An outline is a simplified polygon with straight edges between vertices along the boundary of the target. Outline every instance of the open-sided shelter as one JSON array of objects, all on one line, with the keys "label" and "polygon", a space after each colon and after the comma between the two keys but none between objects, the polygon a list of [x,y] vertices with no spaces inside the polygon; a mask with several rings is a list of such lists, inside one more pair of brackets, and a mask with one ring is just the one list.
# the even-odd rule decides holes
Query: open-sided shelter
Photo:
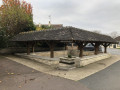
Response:
[{"label": "open-sided shelter", "polygon": [[54,29],[50,29],[39,31],[24,32],[19,34],[14,37],[13,37],[11,41],[18,42],[22,42],[20,43],[24,42],[27,43],[27,54],[30,54],[30,45],[32,45],[34,51],[34,43],[37,42],[45,42],[49,45],[51,54],[50,55],[51,58],[55,57],[54,56],[54,48],[56,43],[61,42],[67,43],[68,42],[72,42],[77,44],[79,48],[80,52],[79,56],[82,57],[83,55],[83,47],[88,43],[92,43],[92,44],[95,48],[95,52],[96,56],[98,53],[98,49],[100,45],[103,45],[105,49],[104,52],[107,53],[107,46],[108,46],[113,43],[116,43],[116,41],[112,38],[109,36],[96,33],[88,31],[85,30],[72,27],[62,27],[64,28]]}]

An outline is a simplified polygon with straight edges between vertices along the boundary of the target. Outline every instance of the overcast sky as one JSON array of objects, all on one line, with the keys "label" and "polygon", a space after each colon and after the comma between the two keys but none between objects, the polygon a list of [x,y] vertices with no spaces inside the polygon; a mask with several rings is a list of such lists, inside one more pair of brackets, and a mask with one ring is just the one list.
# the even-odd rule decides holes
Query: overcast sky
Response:
[{"label": "overcast sky", "polygon": [[[47,24],[49,20],[49,17],[47,16],[51,15],[52,20],[51,21],[52,24],[62,24],[65,26],[71,26],[80,28],[85,29],[92,31],[95,30],[99,30],[103,33],[109,33],[114,31],[118,31],[116,32],[120,33],[120,0],[24,0],[32,4],[33,8],[33,11],[34,21],[37,25],[39,23],[43,24]],[[1,2],[1,0],[0,0],[0,4]]]}]

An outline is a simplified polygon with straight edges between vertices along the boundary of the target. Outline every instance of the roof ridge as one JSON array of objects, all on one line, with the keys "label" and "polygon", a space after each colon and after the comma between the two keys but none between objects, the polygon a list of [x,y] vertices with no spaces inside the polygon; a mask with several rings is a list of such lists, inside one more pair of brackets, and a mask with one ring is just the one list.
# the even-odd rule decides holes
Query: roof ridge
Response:
[{"label": "roof ridge", "polygon": [[110,36],[105,35],[96,33],[91,31],[89,31],[82,29],[77,28],[70,26],[66,26],[68,27],[57,28],[56,30],[56,28],[40,30],[41,31],[36,31],[22,32],[24,34],[20,35],[21,34],[15,35],[17,36],[13,38],[13,41],[38,41],[42,40],[40,41],[45,40],[72,40],[70,41],[76,40],[90,42],[88,41],[93,42],[98,42],[96,41],[103,42],[113,43],[111,42],[115,43],[116,41],[114,39],[110,38]]},{"label": "roof ridge", "polygon": [[89,31],[87,30],[74,27],[71,28],[76,28],[74,29],[85,31],[93,33],[100,35],[108,36],[111,37],[111,36],[104,34],[98,33],[91,31]]},{"label": "roof ridge", "polygon": [[73,31],[72,33],[72,28],[69,28],[69,30],[71,34],[72,38],[70,39],[74,40]]},{"label": "roof ridge", "polygon": [[73,26],[65,26],[67,27],[56,28],[44,29],[37,31],[33,31],[21,32],[18,34],[26,34],[34,32],[39,32],[50,31],[62,29],[69,28]]},{"label": "roof ridge", "polygon": [[95,32],[82,29],[70,26],[65,26],[67,27],[56,28],[44,29],[37,31],[32,31],[22,32],[18,34],[29,34],[39,32],[44,32],[49,31],[60,30],[61,29],[66,30],[67,29],[68,30],[69,29],[71,33],[73,39],[74,39],[73,32],[70,30],[75,29],[80,30],[86,32],[86,31],[92,33],[99,35],[106,36],[112,37],[111,36],[103,34],[100,34]]},{"label": "roof ridge", "polygon": [[33,31],[21,32],[18,34],[26,34],[34,32],[39,32],[50,31],[62,29],[63,28],[54,28],[50,29],[44,29],[37,31]]}]

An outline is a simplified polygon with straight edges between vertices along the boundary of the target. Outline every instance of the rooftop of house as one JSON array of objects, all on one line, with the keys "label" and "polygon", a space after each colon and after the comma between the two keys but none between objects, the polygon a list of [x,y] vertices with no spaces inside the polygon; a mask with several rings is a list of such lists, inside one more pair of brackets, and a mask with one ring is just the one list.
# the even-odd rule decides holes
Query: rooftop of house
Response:
[{"label": "rooftop of house", "polygon": [[46,27],[55,28],[57,29],[58,28],[62,28],[63,26],[63,24],[53,24],[50,23],[46,24],[40,24],[35,26],[40,27],[44,27],[42,28]]}]

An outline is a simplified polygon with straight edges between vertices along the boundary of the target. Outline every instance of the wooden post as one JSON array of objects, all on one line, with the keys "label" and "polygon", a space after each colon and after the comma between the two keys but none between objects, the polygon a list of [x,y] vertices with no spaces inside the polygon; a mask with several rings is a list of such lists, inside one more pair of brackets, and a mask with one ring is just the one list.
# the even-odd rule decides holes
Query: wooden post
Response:
[{"label": "wooden post", "polygon": [[78,45],[78,49],[80,50],[79,57],[83,57],[83,51],[84,45],[85,47],[87,43],[86,42],[83,46],[83,42],[77,43]]},{"label": "wooden post", "polygon": [[73,43],[71,43],[71,46],[73,50]]},{"label": "wooden post", "polygon": [[109,43],[106,43],[102,44],[104,47],[104,53],[107,53],[107,47],[111,44]]},{"label": "wooden post", "polygon": [[68,50],[67,43],[65,43],[65,50]]},{"label": "wooden post", "polygon": [[79,48],[80,52],[79,57],[83,57],[83,46],[82,44]]},{"label": "wooden post", "polygon": [[79,44],[77,48],[79,51],[80,49]]},{"label": "wooden post", "polygon": [[107,46],[105,46],[104,49],[104,53],[107,53]]},{"label": "wooden post", "polygon": [[94,54],[97,55],[99,50],[99,46],[95,46],[95,50]]},{"label": "wooden post", "polygon": [[53,58],[54,58],[54,48],[53,43],[51,43],[50,48],[50,57]]},{"label": "wooden post", "polygon": [[27,55],[30,55],[30,44],[31,43],[27,42]]},{"label": "wooden post", "polygon": [[99,51],[99,47],[100,43],[96,42],[95,45],[92,43],[91,43],[94,47],[95,51],[94,54],[97,55]]},{"label": "wooden post", "polygon": [[46,43],[49,45],[50,51],[50,57],[53,58],[54,58],[54,47],[55,45],[53,41],[49,42]]},{"label": "wooden post", "polygon": [[36,52],[35,51],[34,46],[35,48],[35,43],[33,43],[32,46],[32,53]]}]

